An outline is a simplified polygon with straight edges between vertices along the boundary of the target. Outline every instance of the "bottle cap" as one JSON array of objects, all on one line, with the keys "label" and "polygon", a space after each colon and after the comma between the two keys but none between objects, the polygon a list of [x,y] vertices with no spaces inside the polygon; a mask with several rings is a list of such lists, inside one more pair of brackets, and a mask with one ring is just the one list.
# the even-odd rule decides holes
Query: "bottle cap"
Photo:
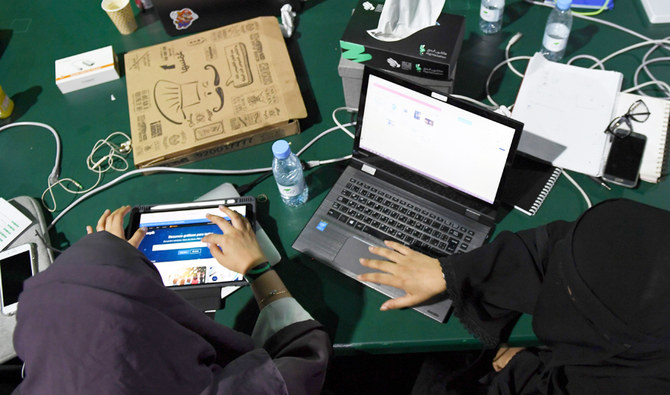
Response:
[{"label": "bottle cap", "polygon": [[573,0],[557,0],[556,3],[556,8],[560,9],[561,10],[565,10],[569,9],[571,5]]},{"label": "bottle cap", "polygon": [[284,159],[288,158],[291,153],[291,150],[289,144],[284,140],[279,140],[274,143],[273,142],[272,149],[273,155],[278,159]]}]

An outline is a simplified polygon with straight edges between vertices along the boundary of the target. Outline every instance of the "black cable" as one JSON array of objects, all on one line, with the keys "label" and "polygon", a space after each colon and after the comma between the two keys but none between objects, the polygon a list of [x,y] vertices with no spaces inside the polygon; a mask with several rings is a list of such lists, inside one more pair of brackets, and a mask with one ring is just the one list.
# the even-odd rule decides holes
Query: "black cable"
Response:
[{"label": "black cable", "polygon": [[240,196],[244,196],[245,195],[252,189],[265,179],[271,175],[273,174],[271,170],[267,172],[261,174],[261,175],[251,182],[240,186],[236,186],[236,189],[240,195]]}]

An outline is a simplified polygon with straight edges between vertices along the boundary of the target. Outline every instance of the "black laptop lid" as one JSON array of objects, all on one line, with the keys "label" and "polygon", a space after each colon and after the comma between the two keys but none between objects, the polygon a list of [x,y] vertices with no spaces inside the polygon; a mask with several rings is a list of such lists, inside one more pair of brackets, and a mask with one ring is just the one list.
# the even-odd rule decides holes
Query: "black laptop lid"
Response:
[{"label": "black laptop lid", "polygon": [[300,0],[153,0],[154,6],[167,33],[172,36],[203,31],[227,25],[260,16],[279,16],[281,7],[289,3],[294,11],[298,11],[300,6]]},{"label": "black laptop lid", "polygon": [[447,96],[378,70],[366,67],[364,73],[354,149],[354,158],[359,161],[362,169],[399,180],[420,180],[418,188],[429,198],[447,199],[456,203],[465,214],[476,212],[475,217],[483,215],[494,220],[496,211],[500,203],[501,191],[505,176],[511,165],[523,127],[522,123],[460,100]]}]

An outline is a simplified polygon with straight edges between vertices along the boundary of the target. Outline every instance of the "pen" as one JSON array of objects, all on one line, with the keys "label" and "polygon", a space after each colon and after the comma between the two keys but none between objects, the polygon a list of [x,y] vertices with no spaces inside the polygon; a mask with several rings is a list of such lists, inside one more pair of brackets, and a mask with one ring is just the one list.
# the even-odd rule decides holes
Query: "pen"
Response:
[{"label": "pen", "polygon": [[604,181],[597,177],[591,176],[588,177],[600,185],[608,190],[611,190],[611,187],[606,183]]}]

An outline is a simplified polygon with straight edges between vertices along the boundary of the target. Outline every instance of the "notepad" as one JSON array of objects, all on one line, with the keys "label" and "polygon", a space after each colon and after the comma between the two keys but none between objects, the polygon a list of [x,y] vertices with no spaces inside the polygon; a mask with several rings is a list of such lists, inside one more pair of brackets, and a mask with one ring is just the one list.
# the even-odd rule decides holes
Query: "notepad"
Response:
[{"label": "notepad", "polygon": [[623,76],[620,72],[590,69],[549,61],[537,52],[529,63],[516,100],[512,116],[525,124],[518,148],[522,152],[551,163],[555,166],[593,176],[600,176],[609,146],[608,136],[603,132],[611,120],[617,95],[620,90]]},{"label": "notepad", "polygon": [[622,115],[626,113],[632,103],[639,99],[643,100],[649,109],[650,115],[646,122],[641,123],[637,122],[632,122],[633,131],[645,135],[647,139],[642,161],[640,172],[640,179],[647,182],[653,183],[657,183],[666,172],[668,140],[669,135],[668,133],[670,114],[670,100],[627,93],[619,93],[615,105],[614,116]]},{"label": "notepad", "polygon": [[527,215],[532,216],[536,214],[553,188],[561,173],[561,169],[555,167],[550,164],[538,161],[523,155],[516,155],[503,189],[502,201],[513,207],[517,210]]},{"label": "notepad", "polygon": [[4,199],[0,197],[0,250],[4,250],[10,243],[31,225],[32,221],[11,204]]}]

